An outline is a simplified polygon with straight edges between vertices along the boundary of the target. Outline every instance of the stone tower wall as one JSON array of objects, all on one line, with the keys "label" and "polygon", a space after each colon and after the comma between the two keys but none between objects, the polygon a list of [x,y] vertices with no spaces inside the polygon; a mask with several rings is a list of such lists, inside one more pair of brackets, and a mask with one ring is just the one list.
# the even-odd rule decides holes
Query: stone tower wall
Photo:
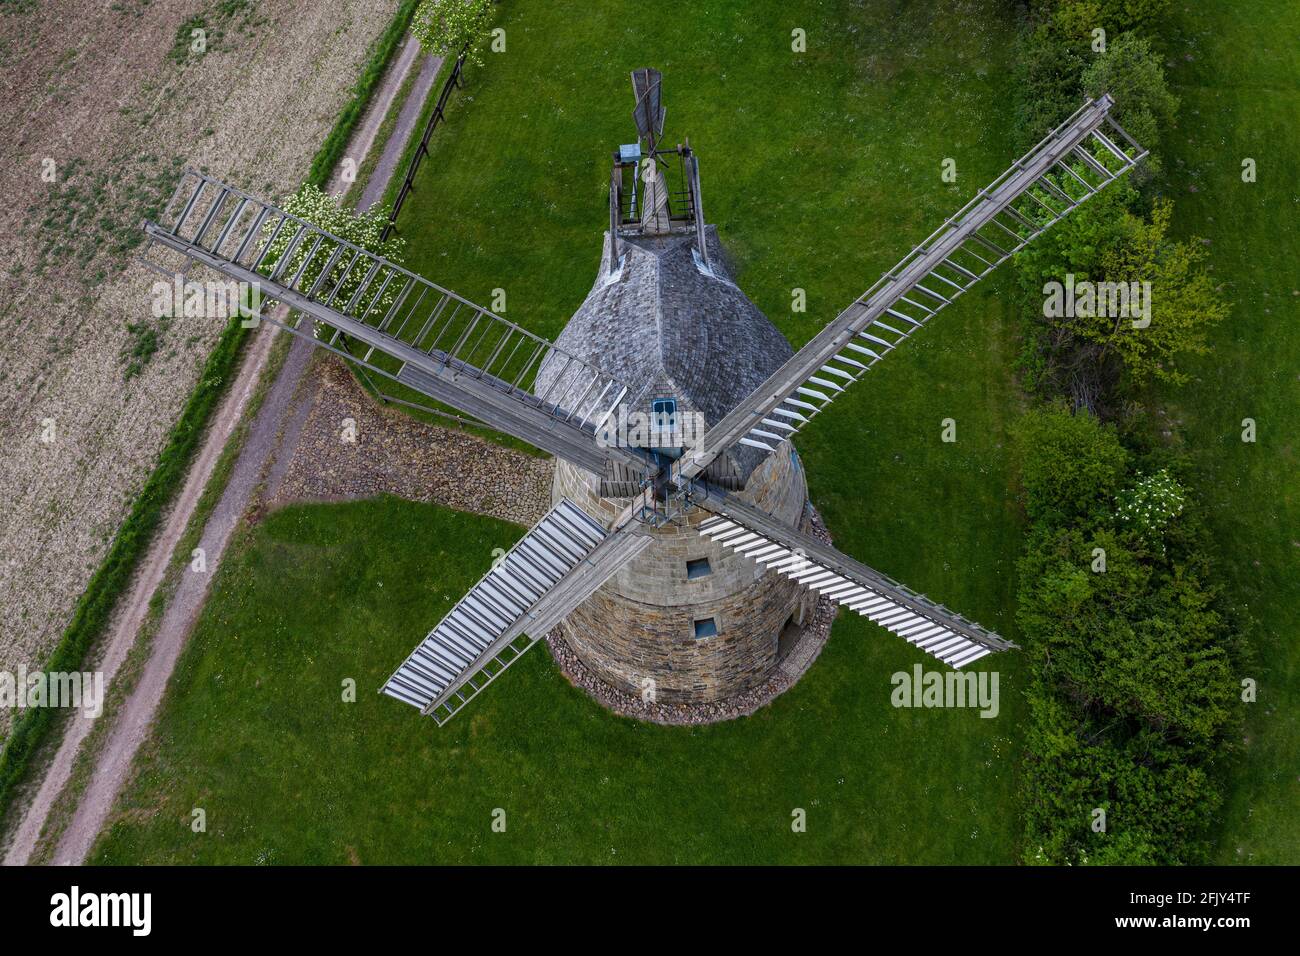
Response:
[{"label": "stone tower wall", "polygon": [[[566,619],[562,632],[576,655],[605,681],[620,690],[641,694],[645,677],[653,680],[657,700],[666,703],[704,703],[732,697],[760,683],[777,663],[778,636],[791,615],[801,620],[807,597],[799,586],[775,573],[764,573],[750,560],[728,553],[693,530],[710,514],[697,508],[672,525],[652,531],[657,540]],[[807,491],[802,468],[787,444],[755,471],[741,497],[805,531]],[[567,497],[609,526],[628,503],[627,499],[600,499],[596,478],[560,460],[555,471],[554,497]],[[712,572],[704,577],[688,580],[686,562],[707,557]],[[694,621],[711,617],[717,622],[718,635],[696,639]]]}]

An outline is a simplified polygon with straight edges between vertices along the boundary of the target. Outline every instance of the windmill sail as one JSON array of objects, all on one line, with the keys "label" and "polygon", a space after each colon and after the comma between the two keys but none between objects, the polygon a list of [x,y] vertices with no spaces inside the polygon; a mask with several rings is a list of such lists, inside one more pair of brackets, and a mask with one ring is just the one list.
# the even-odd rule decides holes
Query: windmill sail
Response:
[{"label": "windmill sail", "polygon": [[[656,503],[696,505],[714,513],[696,529],[716,544],[855,610],[956,669],[1014,644],[771,516],[723,489],[745,483],[727,472],[724,452],[738,444],[770,452],[830,404],[845,388],[993,269],[1147,155],[1109,116],[1109,96],[1088,103],[945,223],[738,405],[734,403],[667,475],[643,451],[595,439],[629,390],[613,376],[430,281],[211,177],[187,170],[159,223],[144,223],[150,240],[240,282],[253,284],[293,311],[288,319],[269,321],[599,475],[601,494],[633,498],[610,530],[563,497],[444,617],[385,683],[381,691],[444,723],[653,541],[640,521],[657,525],[682,513]],[[665,117],[658,70],[633,72],[637,129],[652,155]],[[688,148],[684,154],[697,234],[703,236],[697,165]],[[615,178],[611,201],[611,242],[617,242],[620,211]],[[703,239],[692,274],[709,267]],[[663,182],[652,166],[649,185]]]},{"label": "windmill sail", "polygon": [[381,692],[416,707],[442,724],[446,722],[606,580],[647,546],[651,540],[629,528],[612,533],[567,499],[561,499],[452,609],[384,684]]},{"label": "windmill sail", "polygon": [[736,443],[769,451],[803,427],[881,359],[929,322],[931,318],[1026,244],[1134,166],[1146,153],[1109,116],[1112,98],[1105,96],[1085,105],[928,237],[721,421],[716,423],[678,469],[683,478],[695,477],[715,456]]},{"label": "windmill sail", "polygon": [[[264,295],[294,310],[285,322],[263,316],[285,329],[521,439],[599,474],[611,462],[644,474],[645,458],[634,451],[598,443],[594,436],[627,392],[612,376],[495,314],[401,267],[214,178],[187,169],[160,223],[146,222],[144,228],[150,240],[237,281],[259,287]],[[540,396],[527,390],[533,376],[545,360],[559,363],[560,374]],[[564,406],[550,396],[573,396]]]},{"label": "windmill sail", "polygon": [[1016,646],[1000,636],[896,582],[815,539],[791,529],[765,513],[730,495],[698,502],[716,514],[699,525],[698,532],[718,544],[830,598],[882,626],[956,669],[992,653]]}]

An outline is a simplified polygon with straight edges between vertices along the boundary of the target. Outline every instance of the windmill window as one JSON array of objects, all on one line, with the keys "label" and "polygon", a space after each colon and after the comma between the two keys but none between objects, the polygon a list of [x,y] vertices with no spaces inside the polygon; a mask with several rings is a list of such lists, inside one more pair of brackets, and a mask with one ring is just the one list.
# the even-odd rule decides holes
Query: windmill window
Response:
[{"label": "windmill window", "polygon": [[692,580],[704,577],[711,574],[711,567],[707,558],[692,560],[687,560],[686,567],[688,580]]},{"label": "windmill window", "polygon": [[677,409],[675,399],[669,398],[657,399],[652,402],[652,421],[655,428],[661,431],[670,431],[675,430]]},{"label": "windmill window", "polygon": [[697,639],[715,636],[718,634],[718,630],[715,618],[707,618],[694,621],[694,634]]}]

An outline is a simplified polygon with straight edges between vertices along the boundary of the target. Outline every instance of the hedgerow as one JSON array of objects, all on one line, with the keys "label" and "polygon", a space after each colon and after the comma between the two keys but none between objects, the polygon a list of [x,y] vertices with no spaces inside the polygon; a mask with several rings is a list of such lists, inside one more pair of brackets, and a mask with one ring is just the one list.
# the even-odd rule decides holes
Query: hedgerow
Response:
[{"label": "hedgerow", "polygon": [[[1017,426],[1024,501],[1030,525],[1019,571],[1017,618],[1029,661],[1028,722],[1022,790],[1025,809],[1023,859],[1040,864],[1183,864],[1203,861],[1222,797],[1217,770],[1235,737],[1241,708],[1236,678],[1244,652],[1237,625],[1223,603],[1196,496],[1177,457],[1152,440],[1138,403],[1151,383],[1182,384],[1181,356],[1205,351],[1207,330],[1229,312],[1196,241],[1176,242],[1167,235],[1173,204],[1160,196],[1159,140],[1173,123],[1177,102],[1169,93],[1151,29],[1168,6],[1164,0],[1036,0],[1023,30],[1017,135],[1031,145],[1091,96],[1114,94],[1116,118],[1153,154],[1144,174],[1111,187],[1066,218],[1014,260],[1027,328],[1020,365],[1025,384],[1038,403]],[[1144,327],[1124,316],[1045,315],[1045,283],[1067,279],[1150,283],[1150,320]],[[1105,29],[1104,53],[1095,31]]]},{"label": "hedgerow", "polygon": [[[1146,476],[1116,432],[1086,412],[1050,407],[1031,411],[1017,427],[1027,474],[1049,477],[1034,483],[1028,548],[1020,561],[1017,618],[1030,662],[1030,721],[1024,779],[1026,860],[1047,863],[1186,863],[1200,860],[1207,829],[1221,800],[1212,770],[1231,739],[1237,711],[1234,658],[1240,650],[1216,584],[1203,529],[1183,487],[1166,468]],[[1081,476],[1100,476],[1097,494],[1079,496]],[[1104,830],[1094,829],[1098,809],[1105,812]]]}]

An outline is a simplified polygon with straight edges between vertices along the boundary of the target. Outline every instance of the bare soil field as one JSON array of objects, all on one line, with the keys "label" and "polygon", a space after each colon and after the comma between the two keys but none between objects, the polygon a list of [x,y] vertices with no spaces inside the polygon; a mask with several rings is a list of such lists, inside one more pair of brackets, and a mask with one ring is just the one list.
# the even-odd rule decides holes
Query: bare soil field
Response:
[{"label": "bare soil field", "polygon": [[[184,164],[196,166],[256,191],[278,196],[297,186],[347,98],[371,45],[392,20],[398,0],[287,0],[275,4],[233,0],[61,0],[55,5],[15,2],[0,8],[0,258],[0,538],[0,670],[39,666],[49,653],[156,457],[222,326],[220,319],[154,319],[150,288],[159,277],[131,260],[140,253],[140,221],[165,204]],[[13,715],[0,711],[0,737],[7,732]],[[192,48],[202,30],[203,51]]]}]

